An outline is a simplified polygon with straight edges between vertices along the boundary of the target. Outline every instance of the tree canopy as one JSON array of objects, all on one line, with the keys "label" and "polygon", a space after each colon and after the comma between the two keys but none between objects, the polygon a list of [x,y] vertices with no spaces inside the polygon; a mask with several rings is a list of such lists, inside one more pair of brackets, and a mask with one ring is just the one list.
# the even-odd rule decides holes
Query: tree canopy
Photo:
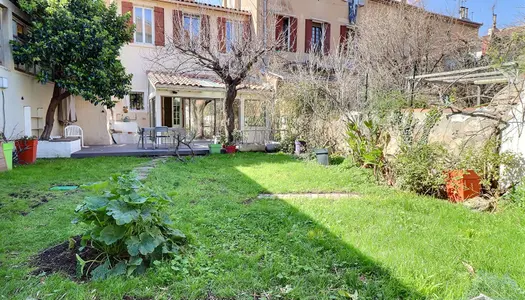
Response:
[{"label": "tree canopy", "polygon": [[46,128],[41,138],[48,139],[51,131],[55,109],[59,102],[71,95],[78,95],[96,105],[101,104],[110,107],[115,106],[112,97],[122,98],[129,92],[132,75],[126,74],[125,69],[118,58],[121,47],[132,39],[133,27],[129,25],[130,15],[119,16],[115,3],[108,6],[103,0],[19,0],[20,7],[30,15],[31,26],[26,35],[12,42],[14,60],[16,64],[23,64],[27,66],[36,66],[38,81],[43,84],[50,82],[55,83],[55,90],[53,94],[46,119]]}]

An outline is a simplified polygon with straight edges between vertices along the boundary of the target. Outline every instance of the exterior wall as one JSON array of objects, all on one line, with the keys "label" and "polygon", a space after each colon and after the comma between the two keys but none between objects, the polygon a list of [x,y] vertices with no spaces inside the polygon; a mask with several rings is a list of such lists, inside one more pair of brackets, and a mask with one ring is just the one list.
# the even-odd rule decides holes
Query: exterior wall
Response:
[{"label": "exterior wall", "polygon": [[[133,74],[132,83],[132,92],[143,92],[145,96],[144,110],[136,111],[129,110],[128,114],[123,112],[123,106],[129,106],[129,98],[121,99],[113,110],[113,121],[118,122],[127,117],[132,121],[137,123],[141,127],[146,127],[150,126],[149,107],[149,102],[150,94],[154,92],[149,83],[147,76],[147,71],[172,71],[172,67],[177,66],[177,61],[164,61],[160,64],[153,62],[160,46],[141,44],[131,42],[121,50],[121,60],[127,72]],[[128,0],[128,2],[132,2],[134,7],[137,6],[149,8],[162,7],[164,10],[164,27],[167,46],[173,34],[173,11],[176,10],[188,14],[198,15],[205,14],[210,16],[210,34],[212,37],[217,35],[217,30],[218,26],[217,17],[225,17],[229,19],[241,21],[247,21],[251,16],[245,12],[235,12],[231,10],[210,7],[199,5],[195,3],[163,1],[141,0]],[[122,12],[122,0],[117,1],[118,11]],[[157,112],[160,117],[160,105],[157,105]]]},{"label": "exterior wall", "polygon": [[[3,125],[5,121],[5,134],[8,139],[15,139],[27,135],[38,135],[42,132],[35,129],[43,127],[44,119],[38,120],[34,118],[26,124],[24,117],[24,107],[30,107],[31,116],[36,117],[38,108],[42,108],[41,112],[44,115],[51,98],[53,90],[52,84],[44,85],[37,82],[34,76],[20,71],[15,70],[9,43],[13,36],[12,22],[14,13],[20,19],[27,19],[27,16],[16,7],[11,1],[5,0],[0,0],[1,13],[0,34],[0,59],[2,63],[0,66],[0,76],[8,79],[8,88],[4,90],[4,97],[0,96],[0,131],[3,131]],[[53,129],[52,135],[60,135],[61,129],[57,121]],[[4,112],[2,104],[6,105]]]},{"label": "exterior wall", "polygon": [[75,97],[75,101],[77,117],[77,122],[73,125],[78,125],[83,129],[84,137],[84,145],[108,145],[113,144],[109,130],[109,114],[107,109],[102,106],[96,106],[80,97]]}]

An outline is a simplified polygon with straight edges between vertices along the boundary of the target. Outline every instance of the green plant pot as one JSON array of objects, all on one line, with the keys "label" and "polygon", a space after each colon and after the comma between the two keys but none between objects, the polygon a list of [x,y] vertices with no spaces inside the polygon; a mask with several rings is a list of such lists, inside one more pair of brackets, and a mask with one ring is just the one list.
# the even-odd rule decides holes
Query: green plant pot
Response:
[{"label": "green plant pot", "polygon": [[221,153],[222,145],[220,144],[209,144],[209,148],[210,154],[219,154]]},{"label": "green plant pot", "polygon": [[11,171],[13,163],[12,165],[13,152],[14,144],[13,142],[9,142],[7,143],[2,143],[2,147],[4,154],[4,155],[8,169],[9,171],[10,169]]}]

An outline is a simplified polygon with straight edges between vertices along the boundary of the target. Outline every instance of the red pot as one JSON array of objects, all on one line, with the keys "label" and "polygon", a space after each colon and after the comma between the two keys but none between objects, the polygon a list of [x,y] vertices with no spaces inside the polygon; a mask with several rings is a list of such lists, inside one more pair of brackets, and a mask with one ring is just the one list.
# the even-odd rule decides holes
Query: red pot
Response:
[{"label": "red pot", "polygon": [[37,151],[38,140],[16,140],[15,143],[16,150],[19,164],[32,164],[36,161]]},{"label": "red pot", "polygon": [[481,191],[480,178],[473,170],[453,170],[448,172],[446,183],[447,196],[451,202],[464,202],[465,200],[473,198],[479,196]]},{"label": "red pot", "polygon": [[224,148],[226,152],[227,153],[231,154],[232,153],[236,153],[236,147],[235,145],[232,145],[228,146],[224,146]]}]

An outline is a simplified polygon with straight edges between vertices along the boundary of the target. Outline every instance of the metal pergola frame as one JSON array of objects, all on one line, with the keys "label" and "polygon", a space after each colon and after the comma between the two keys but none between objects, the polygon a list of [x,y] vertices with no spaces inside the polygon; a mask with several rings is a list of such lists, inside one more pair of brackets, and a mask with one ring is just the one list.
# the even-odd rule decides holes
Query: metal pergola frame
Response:
[{"label": "metal pergola frame", "polygon": [[519,74],[518,63],[514,62],[510,62],[500,65],[495,65],[458,70],[446,72],[435,73],[406,77],[408,89],[412,95],[415,88],[422,82],[452,86],[456,84],[468,84],[477,86],[477,105],[481,105],[481,86],[501,83],[505,83],[509,84],[513,82],[517,79]]}]

